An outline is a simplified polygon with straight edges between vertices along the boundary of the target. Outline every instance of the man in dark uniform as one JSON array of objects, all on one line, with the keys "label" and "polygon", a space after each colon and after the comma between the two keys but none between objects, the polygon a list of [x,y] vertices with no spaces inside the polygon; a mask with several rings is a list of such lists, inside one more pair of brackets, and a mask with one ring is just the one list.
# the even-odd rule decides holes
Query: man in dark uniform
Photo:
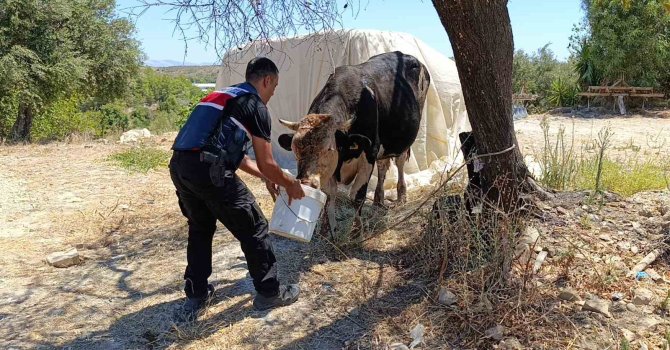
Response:
[{"label": "man in dark uniform", "polygon": [[[253,303],[255,309],[262,310],[290,304],[297,300],[300,291],[297,285],[280,285],[277,276],[277,264],[268,233],[268,224],[253,195],[241,179],[234,173],[237,168],[264,180],[273,198],[278,192],[278,185],[285,188],[290,200],[303,198],[304,193],[299,181],[285,174],[274,160],[270,141],[271,121],[266,105],[273,95],[278,82],[278,68],[269,58],[259,57],[250,61],[247,66],[244,83],[216,91],[203,98],[194,109],[175,140],[170,167],[171,178],[175,186],[180,208],[188,223],[187,267],[184,276],[187,299],[177,316],[181,320],[194,320],[215,289],[207,282],[212,270],[212,241],[218,219],[240,241],[257,294]],[[251,143],[256,158],[255,162],[245,155],[245,150]]]}]

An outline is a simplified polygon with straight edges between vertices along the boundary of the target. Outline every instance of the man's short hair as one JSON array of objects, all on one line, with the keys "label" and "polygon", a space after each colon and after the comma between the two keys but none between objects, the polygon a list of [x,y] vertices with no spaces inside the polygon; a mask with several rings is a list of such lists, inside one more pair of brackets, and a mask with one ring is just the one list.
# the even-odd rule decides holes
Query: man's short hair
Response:
[{"label": "man's short hair", "polygon": [[268,58],[264,57],[256,57],[249,62],[246,69],[245,76],[246,81],[252,82],[265,77],[269,75],[278,75],[278,69],[274,62]]}]

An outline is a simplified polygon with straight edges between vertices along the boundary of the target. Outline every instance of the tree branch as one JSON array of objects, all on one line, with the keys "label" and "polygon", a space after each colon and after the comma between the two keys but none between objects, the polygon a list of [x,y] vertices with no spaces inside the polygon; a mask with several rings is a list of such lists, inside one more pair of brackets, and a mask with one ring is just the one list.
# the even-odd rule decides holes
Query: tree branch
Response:
[{"label": "tree branch", "polygon": [[269,44],[271,39],[295,36],[315,32],[342,29],[341,16],[346,9],[355,13],[354,7],[359,5],[358,1],[347,1],[341,12],[337,9],[337,0],[138,0],[142,4],[128,9],[131,16],[140,16],[151,8],[164,8],[169,12],[176,13],[174,20],[175,32],[179,32],[188,49],[188,41],[195,38],[207,45],[211,44],[220,59],[231,49],[237,48],[241,51],[249,49],[253,41]]}]

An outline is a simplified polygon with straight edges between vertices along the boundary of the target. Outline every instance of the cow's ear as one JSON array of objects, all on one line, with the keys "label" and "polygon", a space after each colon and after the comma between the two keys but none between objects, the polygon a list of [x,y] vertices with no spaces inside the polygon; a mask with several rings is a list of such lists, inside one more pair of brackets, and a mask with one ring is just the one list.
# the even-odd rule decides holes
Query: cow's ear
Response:
[{"label": "cow's ear", "polygon": [[349,149],[353,151],[357,151],[359,150],[364,151],[369,154],[371,146],[371,140],[367,137],[363,135],[359,134],[350,134],[349,137],[350,143]]},{"label": "cow's ear", "polygon": [[278,139],[278,142],[280,146],[284,149],[288,151],[292,151],[291,147],[292,141],[294,134],[281,134]]},{"label": "cow's ear", "polygon": [[335,134],[336,146],[337,150],[340,151],[348,147],[349,143],[349,141],[348,137],[344,132],[340,130],[336,130]]}]

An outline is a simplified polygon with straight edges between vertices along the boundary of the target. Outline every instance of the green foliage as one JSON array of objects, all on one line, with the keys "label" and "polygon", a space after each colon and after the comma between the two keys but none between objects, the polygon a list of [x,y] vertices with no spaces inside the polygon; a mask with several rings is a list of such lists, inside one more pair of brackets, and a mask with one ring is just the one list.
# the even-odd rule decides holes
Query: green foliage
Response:
[{"label": "green foliage", "polygon": [[[578,75],[579,81],[583,86],[585,88],[589,86],[600,85],[601,81],[603,80],[602,73],[596,66],[595,58],[593,53],[593,49],[587,40],[583,39],[571,44],[575,51],[573,54],[575,61],[575,69]],[[579,28],[575,28],[575,32],[579,32]]]},{"label": "green foliage", "polygon": [[[667,160],[657,161],[641,161],[636,159],[620,160],[616,160],[604,158],[602,164],[602,174],[600,180],[599,190],[605,190],[615,192],[625,196],[629,196],[642,191],[665,189],[666,185],[664,178],[664,174],[670,169],[670,164]],[[574,189],[594,189],[594,184],[597,178],[599,163],[597,157],[592,157],[581,161],[574,180]]]},{"label": "green foliage", "polygon": [[[134,29],[130,21],[114,16],[115,0],[4,0],[0,5],[0,99],[16,98],[19,105],[15,118],[26,122],[24,128],[29,129],[31,118],[40,114],[61,98],[69,99],[73,94],[98,99],[100,105],[113,100],[125,94],[130,78],[135,75],[140,65],[141,54],[138,43],[132,37]],[[22,138],[29,134],[30,130],[19,130],[17,134],[11,136]],[[7,113],[8,109],[0,112]]]},{"label": "green foliage", "polygon": [[[42,108],[35,118],[31,135],[34,141],[64,140],[71,134],[93,135],[100,137],[116,134],[132,128],[147,128],[155,133],[177,130],[185,122],[193,106],[209,92],[202,92],[184,78],[177,78],[163,75],[150,68],[145,68],[133,79],[129,95],[100,105],[100,100],[94,97],[87,97],[76,94],[59,98]],[[18,111],[18,98],[14,96],[6,96],[0,99],[0,137],[9,133]]]},{"label": "green foliage", "polygon": [[131,124],[146,127],[155,132],[164,132],[178,129],[184,123],[192,108],[208,92],[203,92],[184,77],[175,77],[166,75],[151,68],[144,68],[141,73],[133,83],[131,96],[126,101],[134,111],[131,115]]},{"label": "green foliage", "polygon": [[[142,56],[138,42],[133,38],[134,28],[132,23],[115,15],[115,0],[0,0],[0,140],[11,138],[41,141],[62,140],[74,133],[104,136],[121,132],[131,128],[148,128],[154,132],[175,130],[183,124],[195,103],[205,95],[200,89],[193,86],[192,81],[214,82],[219,68],[214,66],[156,70],[148,67],[140,68]],[[25,130],[16,130],[20,124]]]},{"label": "green foliage", "polygon": [[171,110],[175,105],[185,103],[190,100],[192,96],[200,94],[200,89],[192,85],[190,81],[183,77],[175,77],[160,73],[152,68],[145,67],[133,82],[131,88],[133,103],[151,106],[155,104],[161,104],[168,103],[170,107],[166,106],[160,107],[164,110]]},{"label": "green foliage", "polygon": [[99,136],[104,136],[110,132],[118,132],[127,130],[129,125],[129,116],[125,112],[123,106],[117,103],[111,103],[102,106],[99,111]]},{"label": "green foliage", "polygon": [[170,153],[159,149],[147,147],[136,147],[111,155],[109,159],[115,162],[120,166],[128,170],[145,173],[152,169],[160,167],[167,167],[168,162],[170,157]]},{"label": "green foliage", "polygon": [[151,121],[152,111],[147,107],[143,106],[139,106],[132,111],[130,117],[130,128],[134,129],[137,128],[147,128]]},{"label": "green foliage", "polygon": [[4,139],[9,135],[12,125],[18,113],[18,98],[14,95],[9,95],[0,97],[0,142]]},{"label": "green foliage", "polygon": [[179,112],[178,117],[174,125],[179,130],[186,122],[191,111],[193,106],[194,106],[204,97],[212,91],[210,90],[206,91],[203,91],[198,94],[194,94],[191,98],[191,102],[184,106]]},{"label": "green foliage", "polygon": [[550,104],[555,107],[563,107],[572,106],[577,103],[579,88],[576,83],[572,81],[568,81],[560,77],[553,80],[550,89],[548,93],[547,99]]},{"label": "green foliage", "polygon": [[219,66],[213,65],[211,66],[182,66],[166,67],[156,68],[157,71],[167,76],[176,77],[183,77],[194,83],[212,83],[216,82],[219,70]]},{"label": "green foliage", "polygon": [[577,78],[573,68],[572,62],[562,62],[557,59],[547,44],[532,54],[528,54],[521,50],[516,51],[514,55],[513,66],[513,91],[518,93],[523,90],[524,92],[538,95],[538,99],[534,101],[532,106],[538,111],[543,111],[556,105],[550,99],[553,82],[560,80],[563,85],[574,86]]},{"label": "green foliage", "polygon": [[620,0],[582,0],[585,13],[584,23],[575,29],[575,33],[571,38],[570,47],[578,63],[577,67],[582,85],[589,85],[605,83],[613,83],[623,78],[630,85],[659,87],[670,81],[670,73],[668,73],[667,64],[670,60],[670,13],[666,7],[667,0],[624,1]]},{"label": "green foliage", "polygon": [[573,137],[568,141],[565,134],[565,128],[561,126],[554,142],[549,135],[549,122],[545,117],[540,124],[544,138],[544,145],[540,164],[541,172],[541,182],[545,185],[552,188],[560,190],[564,190],[568,188],[572,182],[578,162],[575,156],[574,145],[574,124],[573,127]]},{"label": "green foliage", "polygon": [[87,115],[79,110],[79,106],[80,102],[76,95],[72,97],[61,99],[51,104],[38,115],[35,119],[32,131],[32,140],[39,142],[58,140],[63,140],[73,134],[86,134],[91,135],[95,133],[97,123]]}]

